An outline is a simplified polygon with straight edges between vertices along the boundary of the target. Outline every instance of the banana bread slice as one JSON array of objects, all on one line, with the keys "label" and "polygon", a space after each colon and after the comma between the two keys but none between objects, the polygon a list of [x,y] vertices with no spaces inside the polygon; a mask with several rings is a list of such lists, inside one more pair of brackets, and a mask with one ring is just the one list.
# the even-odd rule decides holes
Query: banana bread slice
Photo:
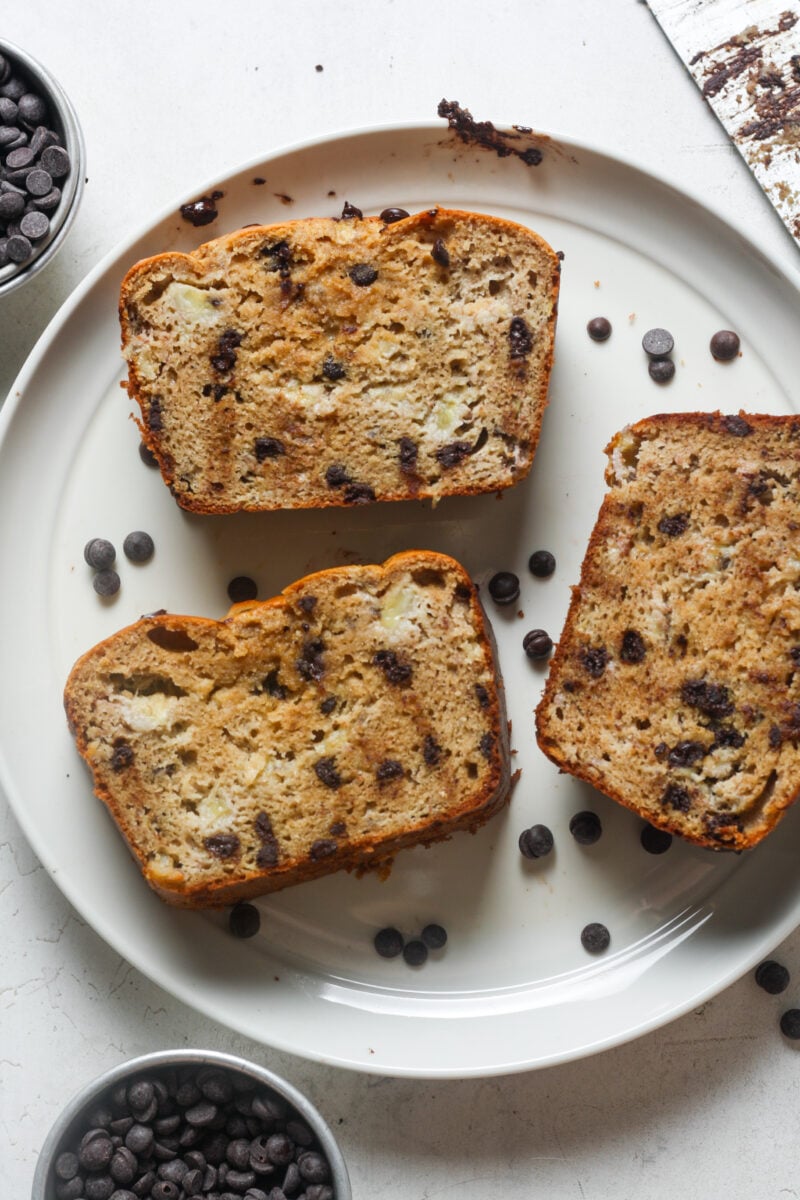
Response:
[{"label": "banana bread slice", "polygon": [[398,850],[447,838],[458,830],[475,830],[505,804],[510,789],[508,731],[490,631],[475,589],[462,567],[447,556],[415,550],[397,555],[381,566],[350,566],[323,571],[298,581],[273,600],[235,605],[224,621],[164,614],[146,617],[90,650],[75,665],[66,684],[65,707],[78,749],[93,772],[95,792],[107,806],[151,886],[165,901],[187,907],[227,904],[337,871],[386,866]]},{"label": "banana bread slice", "polygon": [[710,414],[653,416],[619,433],[608,446],[607,493],[593,532],[537,716],[539,747],[561,768],[590,783],[658,827],[705,846],[740,850],[754,845],[775,826],[800,790],[800,417]]},{"label": "banana bread slice", "polygon": [[123,280],[119,307],[129,395],[139,405],[141,436],[158,461],[164,478],[182,508],[203,513],[318,507],[485,492],[510,486],[529,473],[539,435],[552,364],[560,263],[552,249],[530,229],[492,216],[434,208],[388,224],[377,217],[347,219],[315,218],[243,229],[203,245],[190,254],[165,253],[136,264]]}]

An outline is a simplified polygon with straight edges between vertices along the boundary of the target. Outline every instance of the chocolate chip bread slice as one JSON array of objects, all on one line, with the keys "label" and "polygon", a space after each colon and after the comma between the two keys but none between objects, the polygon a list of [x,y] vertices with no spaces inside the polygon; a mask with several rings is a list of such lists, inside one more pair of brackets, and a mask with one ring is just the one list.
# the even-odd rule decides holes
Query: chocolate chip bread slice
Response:
[{"label": "chocolate chip bread slice", "polygon": [[461,566],[444,555],[418,551],[399,554],[380,566],[350,566],[311,574],[268,602],[236,605],[224,621],[163,614],[144,618],[87,652],[73,668],[64,691],[67,714],[79,751],[93,771],[95,791],[107,806],[152,888],[169,903],[190,907],[226,904],[334,872],[385,865],[397,851],[479,827],[506,803],[510,786],[507,724],[490,634],[475,589]]},{"label": "chocolate chip bread slice", "polygon": [[481,214],[433,209],[388,224],[376,217],[347,219],[316,218],[244,229],[201,246],[191,254],[166,253],[134,265],[122,284],[120,303],[123,352],[128,364],[128,392],[141,409],[141,433],[181,507],[203,513],[314,507],[485,492],[511,486],[529,472],[537,444],[551,370],[560,262],[544,240],[519,224]]},{"label": "chocolate chip bread slice", "polygon": [[618,434],[609,445],[608,491],[595,526],[537,716],[539,746],[554,762],[662,828],[707,847],[742,849],[755,845],[779,820],[800,790],[800,417],[715,414],[653,416]]}]

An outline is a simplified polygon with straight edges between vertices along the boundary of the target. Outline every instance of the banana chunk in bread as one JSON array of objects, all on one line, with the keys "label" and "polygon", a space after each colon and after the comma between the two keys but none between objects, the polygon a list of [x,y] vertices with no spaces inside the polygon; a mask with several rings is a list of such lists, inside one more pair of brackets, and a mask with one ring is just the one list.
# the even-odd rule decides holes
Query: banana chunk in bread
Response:
[{"label": "banana chunk in bread", "polygon": [[754,845],[776,825],[800,789],[800,417],[711,414],[653,416],[619,433],[609,444],[608,491],[595,526],[537,715],[538,745],[558,766],[597,787],[656,826],[705,846],[740,850]]},{"label": "banana chunk in bread", "polygon": [[542,238],[521,225],[482,214],[432,209],[387,225],[377,217],[350,219],[316,218],[244,229],[202,245],[191,254],[165,253],[136,264],[123,280],[119,308],[130,395],[141,409],[140,429],[179,505],[203,513],[316,507],[476,493],[509,487],[529,473],[539,435],[552,366],[560,261]]},{"label": "banana chunk in bread", "polygon": [[351,566],[323,571],[300,580],[269,602],[236,605],[224,621],[164,614],[143,618],[86,653],[73,668],[64,691],[67,716],[79,750],[93,772],[95,792],[106,805],[153,889],[169,903],[193,908],[236,902],[336,871],[386,866],[397,851],[479,827],[505,804],[510,790],[507,722],[490,632],[475,589],[462,567],[447,556],[415,550],[397,555],[381,566]]}]

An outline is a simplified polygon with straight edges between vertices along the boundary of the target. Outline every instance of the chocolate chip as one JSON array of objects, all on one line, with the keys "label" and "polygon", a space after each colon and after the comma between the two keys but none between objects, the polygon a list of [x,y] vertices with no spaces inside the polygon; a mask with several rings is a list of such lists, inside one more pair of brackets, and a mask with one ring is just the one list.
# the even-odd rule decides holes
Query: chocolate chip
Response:
[{"label": "chocolate chip", "polygon": [[106,539],[96,537],[88,541],[84,548],[84,560],[90,566],[98,570],[102,570],[109,567],[115,562],[116,552],[114,545]]},{"label": "chocolate chip", "polygon": [[[744,743],[747,736],[732,726],[719,726],[715,731],[714,741],[710,749],[712,750],[725,747],[740,748]],[[773,744],[772,739],[772,732],[774,725],[770,731],[770,744]],[[780,731],[778,731],[779,739],[780,742]]]},{"label": "chocolate chip", "polygon": [[408,965],[415,966],[422,966],[427,959],[428,955],[428,949],[422,940],[416,939],[412,939],[404,945],[402,953],[405,961]]},{"label": "chocolate chip", "polygon": [[595,921],[585,926],[581,933],[581,943],[586,951],[593,954],[604,952],[609,947],[611,939],[609,931],[606,926]]},{"label": "chocolate chip", "polygon": [[401,208],[390,208],[383,209],[380,215],[380,220],[385,224],[391,224],[406,218],[410,215],[407,211]]},{"label": "chocolate chip", "polygon": [[599,840],[602,834],[602,826],[599,816],[591,811],[584,811],[576,814],[570,819],[569,830],[577,843],[581,845],[593,845]]},{"label": "chocolate chip", "polygon": [[255,456],[258,462],[263,462],[269,459],[273,459],[285,455],[285,448],[283,443],[279,439],[272,437],[259,437],[255,439],[254,447]]},{"label": "chocolate chip", "polygon": [[744,437],[749,435],[753,432],[753,428],[745,419],[738,415],[727,415],[722,417],[721,424],[724,430],[734,436],[739,437]]},{"label": "chocolate chip", "polygon": [[688,527],[689,521],[689,513],[682,512],[674,515],[664,516],[660,519],[657,525],[658,531],[670,537],[676,537],[682,535]]},{"label": "chocolate chip", "polygon": [[[309,856],[312,861],[319,861],[332,855],[338,850],[338,843],[332,839],[317,839],[312,844],[309,851]],[[335,784],[327,783],[327,780],[322,780],[330,787],[338,787],[341,781]],[[319,776],[319,769],[317,773]]]},{"label": "chocolate chip", "polygon": [[324,676],[325,670],[323,657],[324,643],[319,639],[312,639],[303,644],[301,656],[296,660],[295,666],[302,678],[310,682],[317,682]]},{"label": "chocolate chip", "polygon": [[334,463],[329,466],[325,473],[325,477],[327,485],[332,488],[340,487],[351,481],[345,467],[339,463]]},{"label": "chocolate chip", "polygon": [[481,708],[484,709],[488,708],[490,702],[488,692],[485,686],[481,684],[475,684],[474,687],[476,697]]},{"label": "chocolate chip", "polygon": [[211,364],[215,371],[221,374],[227,374],[231,372],[236,363],[236,353],[232,350],[224,350],[213,355],[210,359]]},{"label": "chocolate chip", "polygon": [[447,933],[443,926],[435,923],[430,923],[423,928],[421,932],[420,937],[424,944],[431,950],[437,950],[441,949],[446,945],[448,938]]},{"label": "chocolate chip", "polygon": [[611,336],[612,328],[610,321],[604,317],[594,317],[587,324],[587,332],[590,338],[596,342],[604,342]]},{"label": "chocolate chip", "polygon": [[238,836],[234,834],[218,834],[209,836],[203,840],[204,846],[210,853],[216,857],[224,860],[236,856],[240,851],[240,842]]},{"label": "chocolate chip", "polygon": [[346,371],[344,365],[335,359],[329,354],[324,360],[322,366],[322,373],[324,377],[330,381],[335,382],[340,380],[346,377]]},{"label": "chocolate chip", "polygon": [[320,710],[324,715],[328,715],[336,708],[337,700],[336,696],[330,695],[321,702],[319,706]]},{"label": "chocolate chip", "polygon": [[688,812],[691,807],[691,798],[687,789],[671,782],[667,786],[660,799],[662,805],[684,813]]},{"label": "chocolate chip", "polygon": [[136,563],[142,563],[150,560],[154,553],[154,542],[152,537],[144,531],[134,531],[126,536],[123,543],[123,551],[129,560]]},{"label": "chocolate chip", "polygon": [[668,831],[660,829],[650,824],[645,824],[641,831],[640,840],[642,846],[649,854],[658,855],[665,853],[672,846],[673,836]]},{"label": "chocolate chip", "polygon": [[163,428],[162,407],[161,396],[153,396],[150,400],[147,413],[147,424],[151,432],[161,432]]},{"label": "chocolate chip", "polygon": [[218,211],[216,200],[220,197],[221,193],[214,193],[213,197],[209,196],[185,204],[180,207],[180,214],[183,219],[196,227],[201,227],[207,225],[217,219]]},{"label": "chocolate chip", "polygon": [[415,471],[418,457],[418,444],[409,437],[403,437],[398,441],[399,453],[399,460],[401,470],[407,473],[412,473]]},{"label": "chocolate chip", "polygon": [[783,737],[780,727],[774,724],[769,727],[768,738],[769,744],[772,749],[777,749],[782,745]]},{"label": "chocolate chip", "polygon": [[528,561],[528,566],[531,573],[538,578],[547,578],[552,576],[556,568],[556,560],[552,553],[546,550],[536,550],[530,557]]},{"label": "chocolate chip", "polygon": [[373,502],[377,499],[373,488],[369,484],[361,482],[351,482],[344,485],[343,497],[346,503],[355,505]]},{"label": "chocolate chip", "polygon": [[344,220],[359,219],[363,218],[363,211],[346,201],[343,207],[340,220]]},{"label": "chocolate chip", "polygon": [[517,316],[512,318],[509,331],[510,355],[512,360],[517,360],[526,357],[531,353],[533,346],[532,334],[526,322],[522,317]]},{"label": "chocolate chip", "polygon": [[0,222],[4,223],[20,216],[25,211],[25,198],[23,193],[14,191],[0,193]]},{"label": "chocolate chip", "polygon": [[318,597],[308,594],[300,597],[297,602],[297,606],[303,613],[310,614],[315,609],[318,603]]},{"label": "chocolate chip", "polygon": [[[40,168],[34,168],[27,175],[25,181],[25,188],[30,196],[40,198],[49,194],[53,187],[53,182],[52,178],[48,172]],[[25,228],[21,231],[28,236],[32,236]],[[44,236],[41,233],[33,236]]]},{"label": "chocolate chip", "polygon": [[36,157],[34,151],[28,146],[23,146],[14,149],[6,156],[5,165],[8,171],[15,171],[29,167],[34,163]]},{"label": "chocolate chip", "polygon": [[528,631],[523,640],[523,649],[527,657],[535,660],[547,657],[551,652],[553,648],[553,642],[549,635],[544,630],[538,629]]},{"label": "chocolate chip", "polygon": [[97,594],[103,597],[109,597],[115,595],[119,592],[121,584],[120,578],[117,572],[112,569],[105,569],[97,572],[93,579],[93,587]]},{"label": "chocolate chip", "polygon": [[436,452],[435,456],[440,465],[446,469],[450,469],[460,464],[467,457],[471,454],[473,449],[470,443],[462,441],[455,441],[439,448]]},{"label": "chocolate chip", "polygon": [[258,594],[258,588],[256,583],[252,578],[244,576],[237,576],[230,580],[227,587],[227,593],[230,600],[234,604],[255,600]]},{"label": "chocolate chip", "polygon": [[669,752],[667,761],[670,766],[675,768],[690,767],[694,765],[705,757],[707,750],[705,745],[695,741],[685,740],[676,744]]},{"label": "chocolate chip", "polygon": [[6,254],[9,260],[15,263],[20,264],[28,260],[31,256],[33,252],[33,246],[29,239],[20,233],[14,233],[8,239],[6,245]]},{"label": "chocolate chip", "polygon": [[388,682],[395,685],[407,683],[412,677],[412,668],[410,664],[399,659],[395,651],[382,649],[377,651],[373,657],[373,663],[382,670]]},{"label": "chocolate chip", "polygon": [[680,694],[682,700],[686,705],[697,709],[705,715],[717,719],[730,715],[735,709],[730,697],[729,689],[722,685],[710,683],[704,680],[686,680],[682,686]]},{"label": "chocolate chip", "polygon": [[785,991],[790,982],[790,973],[783,965],[774,960],[764,960],[756,969],[754,978],[757,985],[770,994],[776,995]]},{"label": "chocolate chip", "polygon": [[334,756],[327,756],[318,760],[314,765],[314,770],[319,780],[327,787],[333,790],[337,790],[342,784],[342,780],[336,768]]},{"label": "chocolate chip", "polygon": [[554,847],[554,839],[551,830],[543,824],[536,824],[519,834],[518,844],[520,852],[526,859],[537,859],[549,855]]},{"label": "chocolate chip", "polygon": [[110,762],[111,769],[116,773],[123,771],[133,764],[135,755],[132,747],[126,743],[120,743],[115,745],[112,751]]},{"label": "chocolate chip", "polygon": [[374,267],[367,263],[357,263],[348,272],[350,278],[355,285],[359,287],[367,287],[372,285],[376,280],[378,276],[378,272]]},{"label": "chocolate chip", "polygon": [[520,597],[520,582],[517,575],[508,571],[500,571],[491,577],[488,584],[488,591],[494,602],[499,605],[505,605],[513,603]]},{"label": "chocolate chip", "polygon": [[671,354],[674,348],[674,338],[668,330],[656,327],[647,331],[642,338],[642,348],[651,359],[662,359]]},{"label": "chocolate chip", "polygon": [[444,268],[450,268],[450,255],[443,238],[437,238],[434,243],[431,252],[431,256],[436,263]]},{"label": "chocolate chip", "polygon": [[378,954],[385,958],[394,958],[402,953],[404,945],[403,935],[396,929],[392,927],[387,927],[382,929],[375,935],[373,944]]},{"label": "chocolate chip", "polygon": [[423,750],[422,750],[424,762],[429,766],[434,766],[438,765],[441,759],[442,751],[442,747],[431,734],[426,734],[423,744]]},{"label": "chocolate chip", "polygon": [[482,756],[488,760],[491,758],[494,751],[495,739],[491,733],[487,732],[482,735],[478,748]]},{"label": "chocolate chip", "polygon": [[638,664],[643,660],[646,654],[646,646],[644,640],[638,632],[632,629],[628,629],[623,634],[619,656],[621,661],[630,664]]},{"label": "chocolate chip", "polygon": [[398,760],[386,759],[381,762],[376,770],[376,777],[379,783],[383,783],[403,777],[405,773],[402,765]]},{"label": "chocolate chip", "polygon": [[580,656],[581,663],[585,671],[593,678],[600,678],[604,673],[607,664],[609,660],[609,655],[607,651],[604,647],[599,647],[595,648],[588,648],[583,651]]},{"label": "chocolate chip", "polygon": [[783,1013],[779,1023],[781,1031],[786,1037],[792,1040],[796,1040],[800,1039],[800,1009],[790,1009]]},{"label": "chocolate chip", "polygon": [[62,147],[57,145],[46,146],[40,156],[40,165],[54,179],[62,178],[68,174],[71,165],[69,153]]},{"label": "chocolate chip", "polygon": [[652,380],[661,384],[671,381],[675,373],[675,363],[670,359],[655,359],[650,362],[648,366],[648,372]]},{"label": "chocolate chip", "polygon": [[709,345],[712,356],[718,361],[729,362],[737,357],[740,347],[740,337],[732,330],[719,330],[711,337]]}]

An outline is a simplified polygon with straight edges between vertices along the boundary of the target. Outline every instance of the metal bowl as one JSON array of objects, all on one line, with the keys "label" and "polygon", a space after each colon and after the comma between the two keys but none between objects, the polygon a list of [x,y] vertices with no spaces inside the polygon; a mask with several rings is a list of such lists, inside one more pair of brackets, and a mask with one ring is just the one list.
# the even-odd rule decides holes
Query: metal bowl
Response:
[{"label": "metal bowl", "polygon": [[21,264],[9,263],[0,269],[0,297],[4,297],[37,275],[52,259],[62,245],[76,215],[83,192],[86,167],[86,156],[82,132],[72,104],[56,79],[39,63],[25,51],[11,42],[0,39],[0,53],[9,60],[12,66],[12,74],[19,77],[48,102],[50,123],[61,136],[71,159],[71,167],[68,175],[63,181],[62,194],[57,207],[50,215],[50,231],[37,247],[33,256]]},{"label": "metal bowl", "polygon": [[[327,1123],[311,1102],[288,1082],[262,1066],[225,1053],[190,1049],[153,1052],[127,1061],[109,1070],[82,1089],[66,1106],[50,1130],[41,1149],[33,1180],[31,1200],[56,1200],[54,1165],[62,1151],[72,1149],[89,1127],[89,1116],[111,1093],[117,1085],[145,1076],[157,1075],[173,1068],[214,1067],[256,1083],[260,1087],[270,1090],[287,1103],[314,1134],[320,1149],[328,1161],[335,1200],[351,1200],[352,1194],[346,1166],[340,1149]],[[268,1191],[273,1184],[272,1180],[264,1190]]]}]

